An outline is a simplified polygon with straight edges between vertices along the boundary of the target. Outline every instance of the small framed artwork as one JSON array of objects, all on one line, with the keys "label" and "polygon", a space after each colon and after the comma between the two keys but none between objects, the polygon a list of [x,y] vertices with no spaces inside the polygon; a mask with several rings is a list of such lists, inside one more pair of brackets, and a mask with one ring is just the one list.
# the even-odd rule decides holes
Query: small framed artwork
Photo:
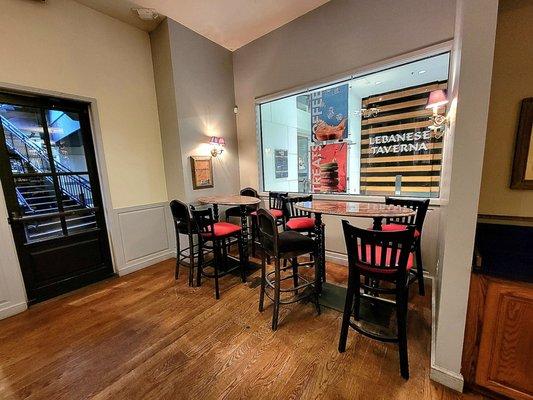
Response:
[{"label": "small framed artwork", "polygon": [[511,189],[533,189],[533,136],[532,132],[533,128],[533,98],[525,98],[522,102],[520,113],[512,173],[511,184]]},{"label": "small framed artwork", "polygon": [[213,177],[212,160],[211,156],[190,156],[191,167],[193,188],[195,190],[199,189],[212,188],[214,187]]}]

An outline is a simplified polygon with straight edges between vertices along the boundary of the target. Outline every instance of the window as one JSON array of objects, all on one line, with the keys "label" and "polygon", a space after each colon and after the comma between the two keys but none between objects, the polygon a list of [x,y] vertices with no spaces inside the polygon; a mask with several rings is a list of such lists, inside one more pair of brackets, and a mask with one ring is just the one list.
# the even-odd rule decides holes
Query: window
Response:
[{"label": "window", "polygon": [[[449,53],[445,53],[376,72],[351,78],[338,83],[260,104],[258,119],[261,135],[263,190],[308,193],[325,193],[410,196],[435,198],[439,196],[441,163],[443,143],[443,127],[436,127],[431,120],[434,111],[426,108],[429,95],[434,90],[447,88]],[[446,113],[446,106],[442,106],[435,111],[442,116]]]}]

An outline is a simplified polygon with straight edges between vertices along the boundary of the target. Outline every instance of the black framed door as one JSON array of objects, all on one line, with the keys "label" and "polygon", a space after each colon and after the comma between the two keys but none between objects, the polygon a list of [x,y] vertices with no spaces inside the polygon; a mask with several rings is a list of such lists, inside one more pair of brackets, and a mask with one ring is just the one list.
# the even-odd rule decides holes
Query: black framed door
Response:
[{"label": "black framed door", "polygon": [[12,231],[18,254],[28,298],[30,304],[46,299],[113,275],[113,270],[89,118],[89,105],[81,102],[37,96],[0,93],[0,175]]}]

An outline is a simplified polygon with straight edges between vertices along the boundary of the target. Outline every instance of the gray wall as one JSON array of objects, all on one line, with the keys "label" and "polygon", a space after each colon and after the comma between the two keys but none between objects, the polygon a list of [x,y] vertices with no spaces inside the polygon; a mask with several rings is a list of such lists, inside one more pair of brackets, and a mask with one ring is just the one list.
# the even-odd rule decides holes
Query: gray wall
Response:
[{"label": "gray wall", "polygon": [[[166,19],[151,35],[153,57],[165,162],[165,169],[169,198],[180,198],[190,203],[199,197],[214,194],[236,194],[239,189],[239,166],[235,115],[233,111],[235,103],[233,79],[232,53],[224,48],[170,19]],[[211,189],[193,190],[192,186],[189,156],[196,155],[210,155],[210,148],[207,143],[210,136],[224,137],[226,141],[226,149],[223,154],[213,159],[214,179],[215,187]]]},{"label": "gray wall", "polygon": [[239,49],[234,54],[235,95],[239,111],[237,122],[240,156],[241,186],[258,187],[258,168],[256,148],[256,134],[254,98],[281,91],[389,58],[453,38],[455,7],[455,0],[332,0],[332,1]]}]

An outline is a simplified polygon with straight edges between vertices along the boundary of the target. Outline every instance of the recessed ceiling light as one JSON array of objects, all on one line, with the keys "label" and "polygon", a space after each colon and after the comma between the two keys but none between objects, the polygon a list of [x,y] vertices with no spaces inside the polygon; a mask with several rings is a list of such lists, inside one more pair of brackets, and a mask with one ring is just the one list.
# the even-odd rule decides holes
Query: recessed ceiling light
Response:
[{"label": "recessed ceiling light", "polygon": [[418,74],[423,74],[427,72],[426,70],[420,70],[419,69]]},{"label": "recessed ceiling light", "polygon": [[383,83],[382,81],[377,81],[376,80],[375,85],[379,85]]}]

